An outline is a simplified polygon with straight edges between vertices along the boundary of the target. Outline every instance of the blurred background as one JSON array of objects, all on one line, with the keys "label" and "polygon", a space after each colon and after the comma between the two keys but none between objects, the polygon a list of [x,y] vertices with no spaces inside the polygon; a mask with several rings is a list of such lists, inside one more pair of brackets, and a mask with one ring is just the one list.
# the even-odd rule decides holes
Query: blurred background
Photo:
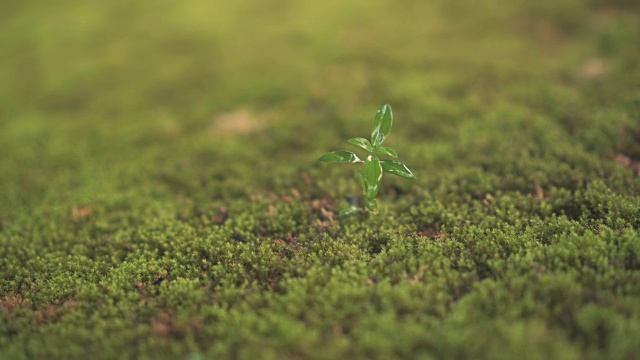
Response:
[{"label": "blurred background", "polygon": [[[267,169],[275,176],[259,175],[253,187],[274,186],[299,172],[323,152],[340,147],[348,137],[368,135],[373,115],[381,104],[390,103],[396,112],[396,126],[389,141],[409,163],[446,167],[484,153],[509,158],[514,148],[533,153],[568,134],[581,137],[587,148],[604,153],[611,150],[621,126],[606,127],[610,120],[595,116],[589,107],[609,105],[628,89],[629,101],[637,101],[632,89],[638,82],[638,2],[630,0],[505,1],[331,0],[304,2],[284,0],[266,1],[124,1],[94,2],[67,0],[48,3],[4,0],[0,6],[0,169],[6,203],[40,203],[43,199],[81,202],[107,191],[127,188],[152,177],[185,175],[185,179],[166,180],[172,185],[198,174],[202,187],[214,177],[230,197],[250,191],[234,187],[232,177]],[[492,140],[491,131],[506,131],[504,144]],[[585,124],[596,124],[594,134],[586,130]],[[616,119],[630,124],[634,119]]]}]

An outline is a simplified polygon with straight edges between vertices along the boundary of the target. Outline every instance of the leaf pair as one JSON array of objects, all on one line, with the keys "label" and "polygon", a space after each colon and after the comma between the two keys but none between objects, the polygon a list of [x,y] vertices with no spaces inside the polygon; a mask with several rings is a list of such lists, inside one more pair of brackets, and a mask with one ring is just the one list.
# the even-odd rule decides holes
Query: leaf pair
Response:
[{"label": "leaf pair", "polygon": [[[381,145],[390,133],[393,122],[393,114],[389,104],[382,106],[375,116],[371,137],[371,141],[361,137],[349,139],[348,142],[367,151],[367,156],[364,161],[358,157],[355,153],[343,150],[330,152],[324,155],[318,160],[322,162],[339,162],[359,164],[364,162],[364,171],[358,168],[355,173],[355,177],[362,188],[365,196],[365,209],[372,211],[377,211],[377,204],[376,197],[380,189],[383,172],[385,172],[408,179],[415,179],[415,177],[405,164],[394,160],[380,160],[379,155],[385,155],[397,158],[397,153],[392,149]],[[340,212],[341,215],[351,214],[358,211],[358,207],[350,206]]]}]

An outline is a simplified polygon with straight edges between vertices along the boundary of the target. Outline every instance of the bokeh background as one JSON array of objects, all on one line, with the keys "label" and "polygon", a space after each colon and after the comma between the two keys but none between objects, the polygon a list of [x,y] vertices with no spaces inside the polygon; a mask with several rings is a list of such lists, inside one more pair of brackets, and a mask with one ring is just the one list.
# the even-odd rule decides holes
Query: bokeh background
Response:
[{"label": "bokeh background", "polygon": [[[481,130],[510,127],[537,127],[538,132],[568,131],[589,138],[589,127],[595,122],[584,102],[609,101],[616,87],[599,87],[603,79],[628,87],[637,77],[637,4],[632,1],[567,0],[563,1],[349,1],[296,2],[290,1],[179,1],[142,2],[114,1],[100,3],[65,1],[48,4],[3,1],[0,17],[0,119],[3,160],[1,164],[7,203],[38,202],[57,181],[83,183],[147,164],[163,165],[161,158],[204,151],[218,162],[232,161],[225,157],[232,147],[254,147],[257,151],[235,161],[253,163],[251,170],[277,163],[303,164],[346,138],[368,134],[373,112],[383,103],[390,103],[397,113],[396,144],[412,161],[421,162],[458,152],[473,153],[473,148],[486,143]],[[504,139],[504,152],[514,143],[529,143],[529,132],[519,140],[517,131]],[[608,132],[600,150],[615,152],[610,143],[621,127],[616,125]],[[554,117],[548,123],[530,121],[534,117]],[[432,140],[429,149],[408,146]],[[287,177],[285,167],[273,177]],[[90,185],[86,193],[103,192]],[[238,169],[235,175],[240,177],[248,169]],[[457,142],[454,148],[437,144]]]},{"label": "bokeh background", "polygon": [[[399,122],[390,141],[414,161],[453,165],[456,156],[471,154],[488,141],[478,129],[514,129],[493,151],[508,151],[510,143],[530,144],[515,128],[537,126],[539,132],[567,131],[589,137],[590,112],[584,103],[595,99],[606,102],[622,93],[637,83],[637,4],[632,1],[441,1],[236,1],[166,1],[132,2],[115,0],[97,3],[65,1],[50,4],[4,0],[0,17],[0,119],[3,185],[9,203],[39,201],[55,181],[89,183],[150,162],[162,167],[162,157],[201,151],[223,163],[230,148],[254,147],[254,151],[236,162],[254,162],[253,167],[236,170],[235,177],[260,169],[270,169],[275,177],[285,178],[291,174],[273,172],[276,163],[301,166],[344,139],[368,134],[373,112],[384,102],[393,105]],[[612,125],[606,141],[593,141],[598,150],[615,152],[610,143],[621,127]],[[84,190],[89,193],[120,180],[110,179]],[[515,109],[521,119],[503,119],[501,115]],[[533,117],[554,117],[548,124],[529,121]],[[247,176],[251,188],[266,183]],[[431,141],[428,148],[409,147],[409,142],[424,144]],[[610,87],[599,86],[606,79]]]}]

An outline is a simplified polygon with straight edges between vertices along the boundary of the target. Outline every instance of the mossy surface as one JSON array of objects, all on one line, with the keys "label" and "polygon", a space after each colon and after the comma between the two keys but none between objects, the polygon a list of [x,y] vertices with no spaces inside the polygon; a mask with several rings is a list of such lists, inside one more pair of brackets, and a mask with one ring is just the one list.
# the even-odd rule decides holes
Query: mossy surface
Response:
[{"label": "mossy surface", "polygon": [[[640,10],[634,1],[337,1],[305,2],[283,1],[58,1],[49,3],[6,0],[0,6],[0,338],[0,359],[188,359],[225,358],[258,359],[429,358],[631,359],[640,355],[640,45]],[[380,214],[337,218],[337,210],[359,191],[350,167],[315,163],[320,154],[343,146],[345,138],[368,135],[375,111],[384,103],[392,104],[396,121],[388,142],[418,177],[414,182],[385,175],[379,200]]]}]

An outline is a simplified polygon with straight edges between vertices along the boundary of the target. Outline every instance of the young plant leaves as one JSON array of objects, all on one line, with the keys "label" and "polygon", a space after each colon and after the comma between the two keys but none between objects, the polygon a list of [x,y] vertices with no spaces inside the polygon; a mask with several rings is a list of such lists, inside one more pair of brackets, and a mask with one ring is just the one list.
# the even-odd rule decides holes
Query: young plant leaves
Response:
[{"label": "young plant leaves", "polygon": [[[361,160],[355,153],[348,151],[336,151],[328,153],[322,156],[318,161],[327,162],[364,163],[364,170],[356,168],[355,177],[362,189],[364,194],[364,207],[371,212],[377,213],[378,207],[376,197],[380,191],[382,175],[384,171],[408,179],[415,179],[415,177],[408,167],[402,163],[394,160],[380,160],[377,155],[384,155],[396,158],[397,154],[393,149],[381,145],[391,131],[393,120],[392,111],[390,105],[383,105],[376,114],[371,138],[371,142],[364,138],[358,137],[347,140],[349,143],[366,150],[367,156],[365,161]],[[354,202],[350,202],[350,205],[342,209],[339,214],[342,215],[348,215],[359,211]]]},{"label": "young plant leaves", "polygon": [[345,216],[353,214],[361,210],[357,207],[352,205],[350,206],[345,207],[339,212],[339,216]]},{"label": "young plant leaves", "polygon": [[376,153],[384,155],[387,155],[392,157],[397,158],[397,153],[392,149],[388,147],[381,147],[383,146],[376,148]]},{"label": "young plant leaves", "polygon": [[392,111],[390,105],[386,104],[381,107],[376,114],[374,120],[374,124],[371,139],[374,148],[376,148],[382,144],[391,131],[393,119]]},{"label": "young plant leaves", "polygon": [[319,162],[334,162],[357,163],[361,163],[363,162],[355,153],[341,150],[342,151],[335,151],[325,154],[319,158]]},{"label": "young plant leaves", "polygon": [[372,211],[376,211],[378,208],[377,202],[375,199],[369,200],[370,199],[365,199],[365,205],[368,210]]},{"label": "young plant leaves", "polygon": [[366,139],[361,137],[358,137],[350,139],[349,138],[348,142],[365,150],[371,153],[373,149],[371,143]]},{"label": "young plant leaves", "polygon": [[380,164],[382,168],[385,172],[408,179],[416,179],[415,175],[410,171],[406,165],[400,162],[393,160],[380,160]]},{"label": "young plant leaves", "polygon": [[369,201],[374,200],[378,193],[380,188],[380,183],[382,176],[382,168],[379,159],[374,155],[369,155],[365,162],[365,175],[366,183],[367,187],[366,196]]},{"label": "young plant leaves", "polygon": [[357,181],[360,185],[364,193],[366,193],[367,190],[366,179],[365,171],[364,171],[360,169],[356,169],[355,172],[355,177]]}]

